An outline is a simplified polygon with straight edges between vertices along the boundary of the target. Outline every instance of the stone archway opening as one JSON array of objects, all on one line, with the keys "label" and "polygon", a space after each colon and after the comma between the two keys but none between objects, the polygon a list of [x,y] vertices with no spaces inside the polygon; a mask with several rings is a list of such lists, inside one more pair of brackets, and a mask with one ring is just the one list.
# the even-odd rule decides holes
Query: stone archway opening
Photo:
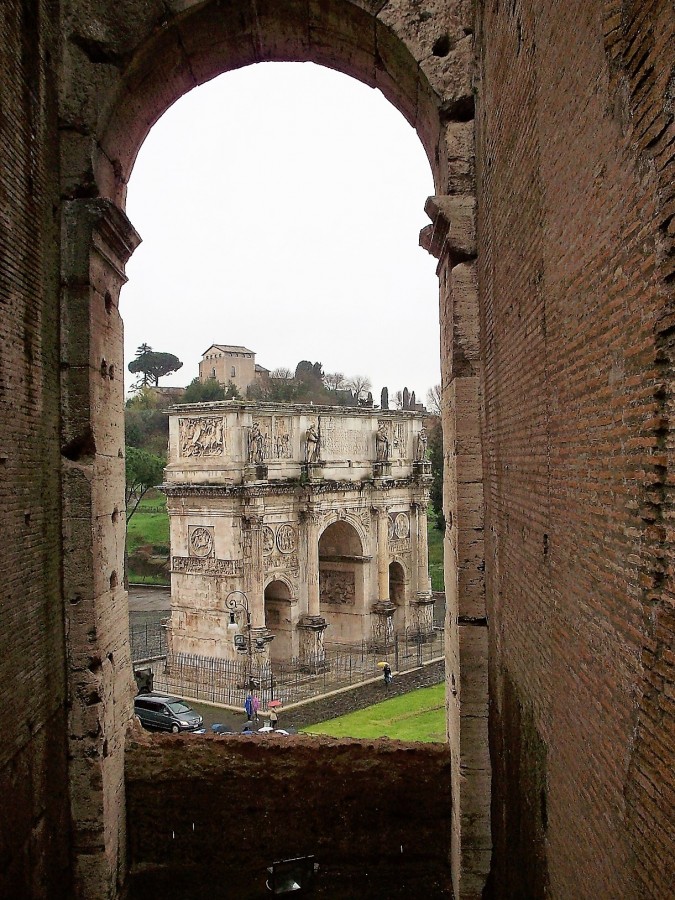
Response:
[{"label": "stone archway opening", "polygon": [[[440,9],[420,18],[412,0],[393,5],[357,4],[343,0],[309,4],[302,0],[265,4],[206,2],[181,4],[179,13],[167,11],[161,23],[140,3],[132,27],[111,7],[110,26],[101,40],[91,40],[90,23],[73,16],[71,40],[65,42],[69,73],[60,98],[62,196],[61,339],[61,397],[62,409],[64,598],[79,609],[68,631],[68,690],[80,708],[70,712],[71,811],[76,845],[105,847],[105,853],[78,852],[75,860],[83,895],[102,896],[120,864],[124,842],[124,730],[133,708],[126,600],[118,574],[123,569],[124,517],[116,514],[124,505],[122,330],[118,304],[126,264],[140,239],[124,212],[128,183],[139,148],[154,123],[182,94],[224,72],[262,61],[310,61],[336,69],[382,91],[417,131],[432,168],[436,194],[426,207],[432,222],[421,242],[438,259],[441,285],[444,428],[460,446],[464,420],[473,428],[478,408],[478,377],[472,365],[453,370],[453,341],[474,360],[476,321],[472,67],[473,20],[467,3],[452,17]],[[446,574],[450,620],[459,621],[458,573],[468,552],[455,532],[448,537],[453,546]],[[459,879],[460,784],[458,771],[453,774],[453,870]],[[448,639],[448,662],[459,680],[460,633],[454,629]],[[92,783],[91,766],[96,766],[101,789],[95,802],[76,790],[82,780]],[[460,751],[459,701],[449,709],[449,731]],[[460,469],[480,455],[480,447],[445,476],[455,486],[464,484]],[[461,492],[452,491],[453,506],[463,503]],[[452,307],[454,291],[461,293],[462,306]],[[346,554],[357,571],[356,555]],[[89,809],[101,810],[92,820]]]},{"label": "stone archway opening", "polygon": [[297,629],[293,627],[291,590],[283,580],[272,580],[264,590],[265,625],[274,634],[274,639],[270,645],[270,658],[273,663],[281,660],[286,661],[298,656],[297,637]]},{"label": "stone archway opening", "polygon": [[328,526],[321,535],[319,541],[319,584],[320,612],[330,627],[326,637],[327,643],[356,643],[368,638],[368,617],[366,607],[365,561],[361,540],[355,528],[347,521],[338,521]]},{"label": "stone archway opening", "polygon": [[402,565],[396,561],[392,561],[389,566],[389,599],[396,607],[394,614],[394,632],[400,636],[404,635],[406,627],[405,614],[406,590],[406,582],[405,571]]}]

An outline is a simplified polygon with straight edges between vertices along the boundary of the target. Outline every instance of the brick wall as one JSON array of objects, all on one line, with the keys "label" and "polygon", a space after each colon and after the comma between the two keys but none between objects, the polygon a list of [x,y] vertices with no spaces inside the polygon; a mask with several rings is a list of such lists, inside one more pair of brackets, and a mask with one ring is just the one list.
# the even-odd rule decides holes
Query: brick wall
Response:
[{"label": "brick wall", "polygon": [[129,884],[129,898],[160,897],[185,899],[213,894],[213,885],[227,886],[227,895],[243,899],[263,896],[265,868],[277,859],[313,853],[321,865],[316,897],[450,897],[449,833],[450,829],[450,748],[440,744],[412,744],[390,740],[360,741],[301,736],[254,736],[173,738],[140,736],[127,750],[126,768],[131,874]]},{"label": "brick wall", "polygon": [[672,889],[673,709],[673,617],[668,564],[672,549],[667,523],[672,502],[668,478],[671,359],[667,313],[671,297],[672,187],[672,8],[668,3],[552,4],[515,0],[511,4],[485,3],[481,25],[478,112],[479,264],[485,396],[483,420],[486,490],[486,556],[490,628],[491,732],[494,858],[491,885],[494,896],[663,897]]},{"label": "brick wall", "polygon": [[0,10],[0,309],[0,542],[0,699],[3,712],[0,722],[0,792],[3,808],[0,818],[0,896],[65,896],[68,877],[64,648],[63,614],[60,595],[60,563],[58,329],[58,193],[55,133],[56,129],[55,64],[58,48],[52,3],[5,0]]}]

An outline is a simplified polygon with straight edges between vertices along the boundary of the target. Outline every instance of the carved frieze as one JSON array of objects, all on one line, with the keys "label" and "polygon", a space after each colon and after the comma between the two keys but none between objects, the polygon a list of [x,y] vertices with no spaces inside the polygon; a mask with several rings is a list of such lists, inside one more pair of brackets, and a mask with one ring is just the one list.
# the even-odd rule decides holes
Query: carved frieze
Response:
[{"label": "carved frieze", "polygon": [[343,421],[339,417],[329,416],[322,416],[320,420],[321,451],[323,456],[342,457],[349,459],[361,459],[370,457],[369,435],[361,430],[345,428]]},{"label": "carved frieze", "polygon": [[225,422],[223,417],[211,416],[204,416],[191,418],[179,418],[179,452],[181,457],[190,457],[195,458],[217,456],[223,456],[226,446]]},{"label": "carved frieze", "polygon": [[171,569],[174,573],[197,574],[210,576],[223,575],[237,576],[243,572],[243,561],[218,559],[211,557],[202,558],[173,556],[171,560]]},{"label": "carved frieze", "polygon": [[267,570],[276,569],[283,569],[286,571],[295,572],[299,571],[299,561],[297,553],[282,554],[276,551],[265,558],[265,563]]},{"label": "carved frieze", "polygon": [[213,526],[188,526],[188,538],[189,556],[194,557],[203,558],[215,556],[214,530]]},{"label": "carved frieze", "polygon": [[355,588],[355,573],[348,571],[338,571],[327,569],[322,569],[319,574],[320,602],[328,604],[342,606],[355,604],[356,593]]}]

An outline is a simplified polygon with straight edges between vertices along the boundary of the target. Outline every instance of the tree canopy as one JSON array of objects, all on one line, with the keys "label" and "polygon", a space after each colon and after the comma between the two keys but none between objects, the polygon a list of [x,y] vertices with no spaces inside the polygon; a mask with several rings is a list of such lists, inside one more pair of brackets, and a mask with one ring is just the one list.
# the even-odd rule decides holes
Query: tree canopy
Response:
[{"label": "tree canopy", "polygon": [[430,491],[430,502],[436,514],[436,526],[440,531],[445,531],[445,520],[443,510],[443,471],[444,467],[443,446],[443,435],[440,417],[434,417],[434,422],[428,429],[428,452],[431,465],[433,479]]},{"label": "tree canopy", "polygon": [[[161,483],[166,460],[159,456],[131,446],[126,446],[126,473],[125,496],[127,511],[126,519],[128,523],[137,509],[143,497],[147,491]],[[131,503],[133,506],[129,512]]]},{"label": "tree canopy", "polygon": [[157,386],[160,378],[179,370],[183,364],[174,354],[155,351],[146,344],[142,344],[137,351],[135,359],[128,364],[128,370],[134,374],[140,374],[139,385],[145,387],[149,384]]},{"label": "tree canopy", "polygon": [[197,376],[187,387],[180,403],[191,403],[210,402],[231,399],[241,399],[241,396],[235,385],[231,381],[226,387],[221,384],[214,378],[210,378],[203,383]]}]

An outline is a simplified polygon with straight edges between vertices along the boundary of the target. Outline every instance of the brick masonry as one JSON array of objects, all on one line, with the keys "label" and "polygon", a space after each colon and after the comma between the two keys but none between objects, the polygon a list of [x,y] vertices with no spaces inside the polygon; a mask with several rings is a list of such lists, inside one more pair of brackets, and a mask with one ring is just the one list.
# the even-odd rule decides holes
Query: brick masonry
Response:
[{"label": "brick masonry", "polygon": [[668,3],[547,4],[517,0],[506,7],[486,2],[479,39],[478,134],[479,279],[485,394],[483,415],[490,670],[494,859],[491,886],[494,896],[666,897],[673,886],[673,622],[670,452],[673,168],[673,110],[672,106],[673,10]]}]

